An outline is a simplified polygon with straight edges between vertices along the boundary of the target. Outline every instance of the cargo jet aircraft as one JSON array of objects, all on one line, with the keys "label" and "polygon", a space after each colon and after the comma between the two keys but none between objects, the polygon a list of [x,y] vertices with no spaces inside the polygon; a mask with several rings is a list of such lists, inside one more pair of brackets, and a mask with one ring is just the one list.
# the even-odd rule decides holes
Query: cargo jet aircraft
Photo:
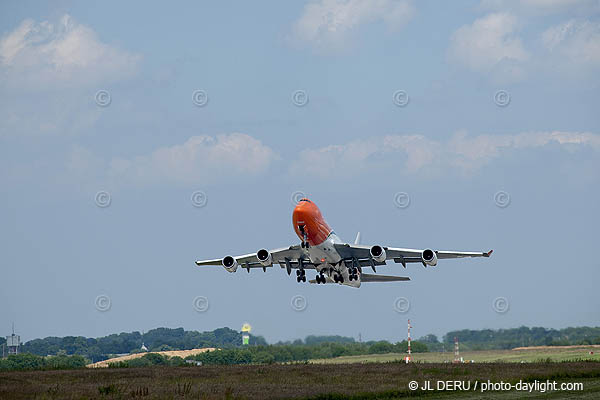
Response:
[{"label": "cargo jet aircraft", "polygon": [[255,253],[234,257],[229,255],[219,259],[196,261],[197,266],[222,265],[228,272],[235,272],[239,266],[246,269],[261,268],[266,272],[266,268],[278,264],[291,275],[292,268],[296,270],[297,282],[306,282],[306,269],[314,269],[317,273],[315,279],[308,282],[317,284],[336,283],[358,288],[364,282],[409,281],[409,277],[389,276],[363,273],[363,268],[369,267],[376,273],[376,266],[386,265],[386,260],[392,260],[406,268],[406,263],[421,263],[424,267],[436,265],[439,259],[474,257],[489,257],[493,252],[468,252],[423,250],[387,247],[379,245],[367,246],[360,245],[360,233],[358,233],[354,244],[343,243],[324,220],[319,209],[310,199],[302,198],[293,211],[292,219],[295,232],[301,240],[301,244],[274,250],[260,249]]}]

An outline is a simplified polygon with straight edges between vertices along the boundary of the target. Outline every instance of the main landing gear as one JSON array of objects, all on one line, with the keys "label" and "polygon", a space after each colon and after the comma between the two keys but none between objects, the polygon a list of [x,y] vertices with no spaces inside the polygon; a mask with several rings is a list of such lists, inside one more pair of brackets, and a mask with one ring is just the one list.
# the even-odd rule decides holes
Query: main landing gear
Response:
[{"label": "main landing gear", "polygon": [[350,281],[354,280],[358,280],[358,269],[355,267],[349,269],[349,279]]},{"label": "main landing gear", "polygon": [[334,282],[338,283],[342,283],[344,282],[344,278],[343,275],[337,273],[333,275]]},{"label": "main landing gear", "polygon": [[296,271],[297,277],[297,281],[298,283],[302,282],[306,282],[306,277],[304,269],[300,269]]},{"label": "main landing gear", "polygon": [[320,273],[316,275],[316,283],[319,284],[325,284],[326,282],[326,277],[322,274],[324,273]]}]

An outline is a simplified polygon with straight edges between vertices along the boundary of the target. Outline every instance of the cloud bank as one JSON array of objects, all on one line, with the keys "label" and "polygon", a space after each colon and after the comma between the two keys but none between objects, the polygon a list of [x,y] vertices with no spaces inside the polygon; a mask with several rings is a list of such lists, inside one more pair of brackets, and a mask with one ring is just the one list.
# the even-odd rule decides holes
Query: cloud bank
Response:
[{"label": "cloud bank", "polygon": [[361,172],[374,172],[387,168],[393,168],[408,174],[436,171],[443,173],[454,170],[464,173],[471,173],[511,151],[538,148],[554,144],[566,149],[588,146],[595,151],[600,151],[600,135],[591,133],[566,132],[555,131],[551,132],[528,132],[512,135],[488,135],[470,136],[461,132],[454,135],[447,141],[432,140],[422,135],[391,135],[361,140],[357,140],[344,144],[304,150],[293,164],[290,171],[294,174],[308,174],[315,177],[332,178],[350,177]]}]

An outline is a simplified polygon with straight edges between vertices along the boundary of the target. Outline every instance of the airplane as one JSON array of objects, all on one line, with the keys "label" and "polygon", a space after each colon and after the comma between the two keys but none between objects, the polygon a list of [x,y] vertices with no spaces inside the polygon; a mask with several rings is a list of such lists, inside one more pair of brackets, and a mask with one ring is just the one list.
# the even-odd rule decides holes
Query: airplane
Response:
[{"label": "airplane", "polygon": [[[386,260],[392,260],[406,268],[407,263],[421,263],[424,267],[437,265],[438,260],[455,258],[476,257],[490,257],[493,251],[481,252],[435,251],[431,249],[413,249],[386,247],[381,245],[366,246],[360,245],[360,231],[353,244],[344,243],[327,224],[316,204],[307,198],[301,198],[293,210],[292,219],[295,232],[301,240],[300,244],[274,250],[261,249],[254,253],[234,257],[229,255],[218,259],[196,261],[196,266],[223,266],[228,272],[233,273],[240,267],[247,269],[248,273],[255,268],[262,268],[265,273],[267,268],[279,263],[281,268],[286,268],[288,275],[296,269],[297,283],[306,282],[306,270],[316,270],[316,277],[308,283],[318,284],[335,283],[357,288],[364,282],[410,281],[410,277],[376,275],[376,266],[386,265]],[[364,273],[362,269],[370,267],[375,274]]]}]

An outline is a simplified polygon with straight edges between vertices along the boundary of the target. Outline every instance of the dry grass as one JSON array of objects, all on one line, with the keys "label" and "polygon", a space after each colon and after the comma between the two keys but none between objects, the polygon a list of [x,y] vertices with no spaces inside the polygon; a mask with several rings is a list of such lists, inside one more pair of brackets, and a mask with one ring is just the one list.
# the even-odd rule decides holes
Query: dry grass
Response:
[{"label": "dry grass", "polygon": [[[541,346],[537,347],[529,347],[504,350],[461,351],[460,354],[466,362],[472,360],[477,363],[486,362],[512,362],[516,363],[525,362],[536,362],[542,360],[549,360],[559,362],[574,360],[583,360],[596,361],[600,362],[600,352],[596,346]],[[329,359],[325,359],[311,360],[312,363],[349,363],[402,361],[406,355],[405,353],[389,353],[385,354],[378,354],[354,356],[345,356]],[[439,352],[417,353],[412,353],[413,360],[417,362],[432,363],[438,363],[451,362],[454,358],[453,351],[443,353]]]},{"label": "dry grass", "polygon": [[[185,358],[189,356],[216,350],[216,348],[200,348],[202,349],[181,350],[152,352],[159,354],[170,357],[178,357]],[[137,354],[132,354],[113,358],[106,360],[87,365],[88,368],[104,368],[108,367],[110,363],[116,363],[120,362],[134,359],[139,358],[149,353],[135,353]]]},{"label": "dry grass", "polygon": [[[171,398],[215,399],[228,398],[263,399],[268,398],[302,398],[335,394],[342,396],[364,394],[355,398],[376,397],[396,398],[415,395],[407,389],[411,380],[457,380],[504,381],[526,379],[581,381],[586,379],[592,387],[600,388],[600,363],[592,362],[572,363],[532,363],[518,364],[500,363],[472,364],[410,364],[396,363],[255,365],[184,367],[166,367],[107,369],[103,368],[63,371],[0,372],[0,398],[5,399],[109,399],[144,398],[148,399]],[[442,395],[461,395],[455,392]]]},{"label": "dry grass", "polygon": [[600,349],[600,345],[569,345],[567,346],[537,346],[521,347],[513,348],[512,350],[520,351],[521,350],[539,350],[562,349],[576,349],[595,350]]}]

